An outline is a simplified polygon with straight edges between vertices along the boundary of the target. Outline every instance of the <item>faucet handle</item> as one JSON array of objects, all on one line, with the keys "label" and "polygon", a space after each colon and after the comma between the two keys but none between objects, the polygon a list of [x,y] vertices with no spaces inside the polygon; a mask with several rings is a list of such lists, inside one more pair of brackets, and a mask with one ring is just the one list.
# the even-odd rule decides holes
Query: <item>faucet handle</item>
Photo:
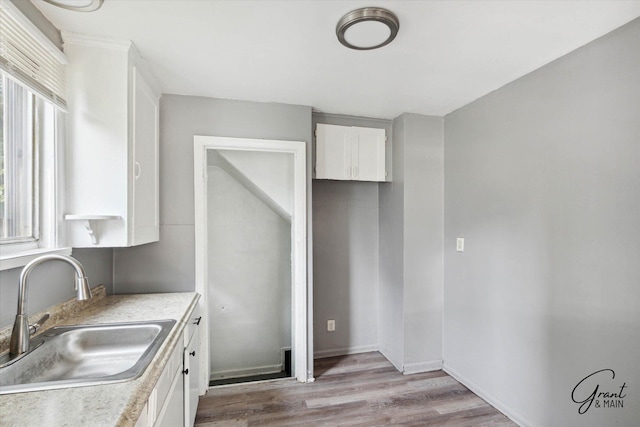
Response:
[{"label": "faucet handle", "polygon": [[35,323],[34,324],[29,326],[29,334],[33,336],[50,317],[50,313],[46,313]]}]

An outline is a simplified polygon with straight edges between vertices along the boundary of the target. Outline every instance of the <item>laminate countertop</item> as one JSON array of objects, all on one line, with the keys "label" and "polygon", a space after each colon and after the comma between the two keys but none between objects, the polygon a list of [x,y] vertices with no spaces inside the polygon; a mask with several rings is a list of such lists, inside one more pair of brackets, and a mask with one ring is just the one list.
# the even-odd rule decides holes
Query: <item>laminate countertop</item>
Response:
[{"label": "laminate countertop", "polygon": [[[141,377],[127,382],[101,385],[0,395],[0,426],[58,427],[69,426],[98,426],[121,427],[134,426],[144,407],[184,329],[187,322],[199,299],[199,294],[194,292],[186,293],[140,294],[106,296],[103,289],[96,289],[94,298],[87,304],[69,301],[53,308],[52,321],[45,324],[43,331],[53,326],[172,319],[177,321],[170,333]],[[0,331],[0,349],[6,345],[6,328]]]}]

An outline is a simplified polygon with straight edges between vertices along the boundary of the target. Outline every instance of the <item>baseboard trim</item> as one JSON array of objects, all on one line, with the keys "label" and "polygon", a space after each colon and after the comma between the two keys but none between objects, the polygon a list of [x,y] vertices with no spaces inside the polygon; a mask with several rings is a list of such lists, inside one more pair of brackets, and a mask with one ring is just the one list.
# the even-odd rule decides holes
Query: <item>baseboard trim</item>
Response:
[{"label": "baseboard trim", "polygon": [[283,365],[266,365],[268,366],[252,367],[254,368],[231,370],[210,372],[210,381],[223,379],[230,378],[240,378],[242,377],[276,373],[283,371]]},{"label": "baseboard trim", "polygon": [[405,363],[402,373],[405,375],[408,375],[433,371],[440,370],[443,368],[443,361],[440,359],[435,360],[420,362]]},{"label": "baseboard trim", "polygon": [[403,370],[402,366],[397,364],[396,362],[387,351],[387,349],[383,348],[379,348],[379,352],[392,364],[397,371],[402,372]]},{"label": "baseboard trim", "polygon": [[330,357],[347,355],[354,354],[378,351],[378,345],[370,345],[368,346],[356,346],[341,348],[322,350],[318,351],[314,351],[314,359],[318,359]]},{"label": "baseboard trim", "polygon": [[468,379],[453,368],[445,363],[442,368],[442,370],[461,383],[481,398],[501,412],[512,421],[521,427],[533,427],[534,425],[529,421],[523,417],[512,408],[499,399],[498,399]]}]

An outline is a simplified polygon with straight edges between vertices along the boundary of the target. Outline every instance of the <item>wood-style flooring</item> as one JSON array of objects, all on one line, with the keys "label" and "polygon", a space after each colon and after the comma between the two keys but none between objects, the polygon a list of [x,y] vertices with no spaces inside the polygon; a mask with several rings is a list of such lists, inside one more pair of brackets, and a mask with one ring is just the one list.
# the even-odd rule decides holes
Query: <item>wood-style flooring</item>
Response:
[{"label": "wood-style flooring", "polygon": [[493,407],[442,371],[402,376],[379,352],[351,355],[315,360],[315,382],[310,384],[297,383],[293,378],[259,383],[214,387],[199,402],[195,425],[199,427],[286,426],[456,426],[480,427],[485,426],[516,426]]}]

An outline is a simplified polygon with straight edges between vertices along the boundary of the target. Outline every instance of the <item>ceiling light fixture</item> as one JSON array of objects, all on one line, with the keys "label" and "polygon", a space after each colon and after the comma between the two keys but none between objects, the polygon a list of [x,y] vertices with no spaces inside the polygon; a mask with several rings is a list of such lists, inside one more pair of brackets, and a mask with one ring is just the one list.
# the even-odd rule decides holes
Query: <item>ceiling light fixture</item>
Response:
[{"label": "ceiling light fixture", "polygon": [[69,10],[75,11],[86,12],[90,12],[98,10],[102,5],[105,0],[42,0],[55,6]]},{"label": "ceiling light fixture", "polygon": [[399,21],[396,15],[390,11],[386,9],[375,7],[365,7],[349,12],[340,19],[336,27],[336,34],[340,43],[349,48],[357,50],[370,50],[382,47],[393,41],[397,34],[399,29]]}]

